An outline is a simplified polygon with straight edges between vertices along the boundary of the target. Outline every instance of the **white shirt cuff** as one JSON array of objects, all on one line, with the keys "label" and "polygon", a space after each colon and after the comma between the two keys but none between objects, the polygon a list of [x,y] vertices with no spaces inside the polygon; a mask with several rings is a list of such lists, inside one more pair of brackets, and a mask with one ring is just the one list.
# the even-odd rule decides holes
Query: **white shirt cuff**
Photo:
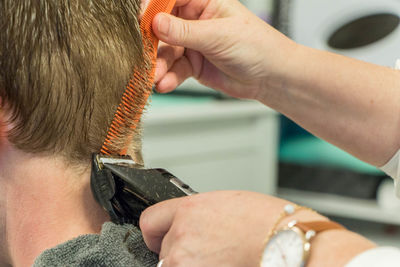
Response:
[{"label": "white shirt cuff", "polygon": [[381,170],[394,179],[395,187],[396,196],[400,198],[400,149],[395,155],[387,164],[380,168]]},{"label": "white shirt cuff", "polygon": [[368,250],[358,255],[348,263],[345,267],[396,267],[400,266],[400,249],[392,247],[379,247],[372,249]]},{"label": "white shirt cuff", "polygon": [[[400,198],[400,149],[394,156],[387,164],[380,168],[381,170],[394,179],[395,188],[395,192],[397,197]],[[400,60],[399,58],[396,62],[395,67],[396,70],[400,70]]]},{"label": "white shirt cuff", "polygon": [[397,70],[400,70],[400,59],[397,59],[395,66],[396,71]]}]

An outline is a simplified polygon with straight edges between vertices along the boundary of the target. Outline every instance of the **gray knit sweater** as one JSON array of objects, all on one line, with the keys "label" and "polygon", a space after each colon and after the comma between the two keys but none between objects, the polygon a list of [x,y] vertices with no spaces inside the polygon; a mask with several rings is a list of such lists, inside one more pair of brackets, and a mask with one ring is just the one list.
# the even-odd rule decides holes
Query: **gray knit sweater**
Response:
[{"label": "gray knit sweater", "polygon": [[59,245],[57,247],[44,251],[35,261],[33,267],[37,267],[66,266],[70,267],[85,266],[101,266],[105,267],[114,266],[122,267],[126,266],[133,267],[153,267],[157,265],[158,260],[158,256],[148,250],[144,242],[140,230],[132,225],[118,225],[108,222],[103,225],[102,230],[100,235],[94,234],[84,235]]}]

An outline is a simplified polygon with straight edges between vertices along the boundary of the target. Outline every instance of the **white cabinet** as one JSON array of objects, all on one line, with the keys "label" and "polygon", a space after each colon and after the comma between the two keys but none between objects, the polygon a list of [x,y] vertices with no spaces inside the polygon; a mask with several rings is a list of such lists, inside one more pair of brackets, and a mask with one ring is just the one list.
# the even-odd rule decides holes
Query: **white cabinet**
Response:
[{"label": "white cabinet", "polygon": [[161,167],[166,169],[188,184],[195,190],[201,192],[220,190],[248,190],[271,194],[276,192],[278,115],[263,105],[252,101],[228,100],[209,100],[211,101],[184,103],[175,103],[159,105],[155,104],[150,107],[144,117],[143,149],[145,162],[148,167]]}]

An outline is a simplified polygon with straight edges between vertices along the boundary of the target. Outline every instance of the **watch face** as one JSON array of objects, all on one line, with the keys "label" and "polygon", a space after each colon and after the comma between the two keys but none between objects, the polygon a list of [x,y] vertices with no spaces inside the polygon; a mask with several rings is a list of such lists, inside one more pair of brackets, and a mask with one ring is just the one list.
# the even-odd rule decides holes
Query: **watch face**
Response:
[{"label": "watch face", "polygon": [[280,231],[271,238],[266,247],[264,251],[261,266],[286,267],[298,267],[303,266],[304,252],[304,240],[302,236],[298,233],[294,231],[289,229]]}]

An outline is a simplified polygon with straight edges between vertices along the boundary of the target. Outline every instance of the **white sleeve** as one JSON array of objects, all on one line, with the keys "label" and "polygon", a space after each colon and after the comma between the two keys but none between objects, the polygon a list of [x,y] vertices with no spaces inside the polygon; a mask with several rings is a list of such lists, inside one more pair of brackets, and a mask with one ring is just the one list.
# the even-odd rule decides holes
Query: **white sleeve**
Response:
[{"label": "white sleeve", "polygon": [[400,249],[392,247],[379,247],[372,249],[368,250],[358,255],[348,263],[345,267],[396,267],[400,266]]},{"label": "white sleeve", "polygon": [[400,149],[395,155],[387,164],[380,168],[383,171],[388,175],[394,179],[396,196],[400,198]]},{"label": "white sleeve", "polygon": [[[394,179],[395,187],[395,191],[398,198],[400,198],[400,149],[395,155],[387,164],[380,168],[381,170]],[[400,70],[400,60],[399,58],[396,62],[395,67],[396,70]]]}]

